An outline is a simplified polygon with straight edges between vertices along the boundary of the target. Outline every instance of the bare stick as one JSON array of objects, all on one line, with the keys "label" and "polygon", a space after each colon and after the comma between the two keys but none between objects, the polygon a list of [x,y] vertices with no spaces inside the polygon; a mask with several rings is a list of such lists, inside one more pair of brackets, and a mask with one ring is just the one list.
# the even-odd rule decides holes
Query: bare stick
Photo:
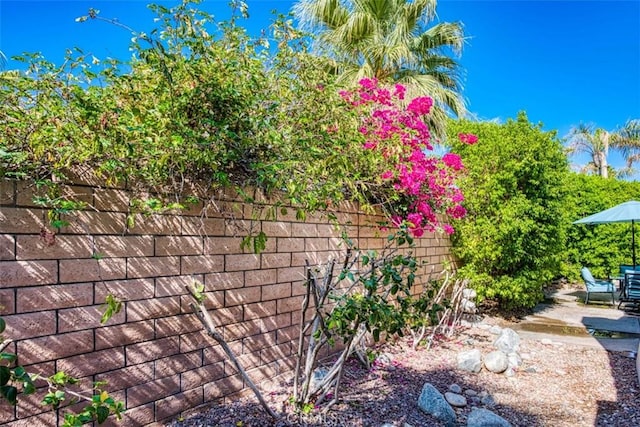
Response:
[{"label": "bare stick", "polygon": [[267,413],[274,419],[278,419],[280,417],[268,406],[261,393],[248,375],[223,337],[216,329],[215,325],[204,303],[204,299],[201,295],[197,295],[188,285],[186,288],[194,300],[190,305],[192,309],[206,330],[208,335],[221,345],[224,351],[253,392]]}]

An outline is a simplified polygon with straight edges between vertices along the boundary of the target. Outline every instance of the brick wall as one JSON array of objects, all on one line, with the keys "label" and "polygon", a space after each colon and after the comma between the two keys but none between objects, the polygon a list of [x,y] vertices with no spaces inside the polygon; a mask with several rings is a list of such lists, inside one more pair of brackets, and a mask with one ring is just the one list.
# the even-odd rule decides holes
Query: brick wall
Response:
[{"label": "brick wall", "polygon": [[[195,278],[205,284],[210,307],[224,335],[256,383],[290,371],[294,365],[292,354],[302,296],[305,259],[319,264],[340,251],[338,232],[321,213],[297,221],[294,209],[255,209],[269,206],[265,199],[248,206],[225,194],[179,214],[135,215],[135,227],[126,228],[130,194],[125,188],[100,187],[86,183],[71,187],[74,197],[90,204],[87,209],[67,218],[71,224],[59,231],[52,246],[40,234],[47,225],[47,213],[32,203],[35,187],[28,182],[0,181],[0,313],[7,322],[6,336],[15,340],[7,350],[16,352],[28,371],[49,375],[60,369],[87,382],[107,379],[109,392],[126,403],[125,426],[145,425],[171,417],[199,405],[222,399],[232,399],[247,390],[220,348],[209,340],[189,308],[185,286]],[[38,405],[44,392],[23,398],[16,408],[0,403],[0,426],[55,426],[59,421],[55,412],[45,411]],[[373,225],[379,218],[365,215],[346,205],[334,212],[361,248],[380,248],[384,240]],[[417,242],[416,255],[428,264],[421,273],[441,270],[443,261],[451,260],[449,239],[430,234]],[[240,250],[240,242],[250,226],[255,231],[264,231],[269,237],[264,251],[258,254]],[[123,301],[123,309],[105,325],[100,325],[101,306],[110,292]],[[270,212],[269,219],[255,217],[259,213]],[[92,258],[93,253],[101,254],[99,260]]]}]

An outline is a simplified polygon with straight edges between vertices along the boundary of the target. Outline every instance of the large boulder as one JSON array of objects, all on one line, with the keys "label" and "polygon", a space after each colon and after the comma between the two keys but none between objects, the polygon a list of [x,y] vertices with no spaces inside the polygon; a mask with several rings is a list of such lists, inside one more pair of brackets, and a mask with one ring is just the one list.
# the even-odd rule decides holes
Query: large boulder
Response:
[{"label": "large boulder", "polygon": [[503,328],[493,344],[494,347],[506,354],[517,352],[519,350],[520,338],[518,334],[512,329],[508,328]]},{"label": "large boulder", "polygon": [[482,365],[482,355],[480,349],[474,349],[468,351],[462,352],[457,355],[457,368],[464,371],[472,372],[477,373],[481,371]]},{"label": "large boulder", "polygon": [[484,365],[489,372],[500,373],[506,371],[509,366],[509,362],[508,357],[503,351],[496,350],[485,355],[484,360]]},{"label": "large boulder", "polygon": [[426,413],[445,423],[448,427],[455,426],[456,415],[454,410],[445,399],[443,395],[432,385],[429,383],[425,383],[418,400],[418,405],[421,410]]},{"label": "large boulder", "polygon": [[467,427],[511,427],[511,425],[508,421],[496,414],[486,409],[478,408],[473,408],[468,416],[467,421]]}]

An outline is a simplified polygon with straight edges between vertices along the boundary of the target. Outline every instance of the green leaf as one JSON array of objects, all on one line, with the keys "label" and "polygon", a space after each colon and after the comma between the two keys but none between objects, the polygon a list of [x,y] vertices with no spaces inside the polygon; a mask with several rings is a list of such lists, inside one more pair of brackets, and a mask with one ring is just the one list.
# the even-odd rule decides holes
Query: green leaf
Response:
[{"label": "green leaf", "polygon": [[104,406],[100,406],[96,408],[96,416],[98,424],[100,424],[104,422],[108,417],[110,412],[108,408]]},{"label": "green leaf", "polygon": [[12,363],[16,361],[17,360],[17,356],[15,354],[2,352],[1,354],[0,352],[0,360],[4,360],[10,362],[8,363]]},{"label": "green leaf", "polygon": [[0,386],[2,386],[6,385],[9,381],[11,377],[11,373],[10,369],[6,366],[0,366]]},{"label": "green leaf", "polygon": [[6,328],[6,324],[5,320],[1,317],[0,318],[0,334],[4,332]]},{"label": "green leaf", "polygon": [[0,395],[1,395],[12,405],[16,405],[17,403],[17,397],[18,391],[17,387],[4,385],[0,387]]}]

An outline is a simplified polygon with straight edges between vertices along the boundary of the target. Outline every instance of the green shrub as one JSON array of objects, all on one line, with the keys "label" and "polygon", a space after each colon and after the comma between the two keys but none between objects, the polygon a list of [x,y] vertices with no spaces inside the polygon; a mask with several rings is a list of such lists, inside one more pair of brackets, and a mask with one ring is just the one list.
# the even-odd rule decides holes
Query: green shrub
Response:
[{"label": "green shrub", "polygon": [[466,217],[454,223],[456,232],[453,236],[454,252],[462,262],[461,275],[470,279],[480,298],[496,298],[506,308],[531,307],[542,299],[542,288],[557,275],[561,264],[568,221],[564,203],[568,168],[561,144],[553,132],[544,132],[540,126],[530,123],[525,113],[519,113],[518,118],[503,123],[459,121],[450,123],[448,134],[450,141],[456,141],[458,133],[475,133],[480,141],[474,145],[453,144],[453,151],[459,153],[467,170],[466,176],[459,182],[465,197]]}]

